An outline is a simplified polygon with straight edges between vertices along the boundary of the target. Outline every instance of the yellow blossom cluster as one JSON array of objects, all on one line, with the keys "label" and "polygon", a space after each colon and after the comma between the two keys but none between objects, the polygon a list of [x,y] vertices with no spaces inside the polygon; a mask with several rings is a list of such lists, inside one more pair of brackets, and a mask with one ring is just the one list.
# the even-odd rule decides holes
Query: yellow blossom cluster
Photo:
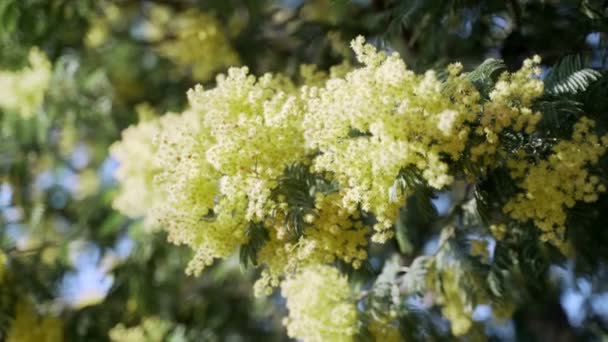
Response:
[{"label": "yellow blossom cluster", "polygon": [[302,132],[298,129],[303,113],[300,99],[292,94],[294,87],[288,79],[282,76],[266,75],[258,79],[248,74],[247,68],[232,68],[229,73],[218,77],[216,87],[206,90],[199,86],[189,92],[190,110],[184,115],[189,117],[183,124],[164,131],[160,136],[159,162],[163,170],[157,178],[157,184],[167,195],[164,205],[157,210],[155,214],[169,233],[170,240],[176,243],[189,245],[197,252],[188,269],[189,273],[198,273],[215,259],[229,256],[240,246],[247,242],[246,230],[249,224],[264,221],[273,207],[270,195],[285,167],[299,161],[304,155]]},{"label": "yellow blossom cluster", "polygon": [[437,301],[441,306],[441,313],[450,321],[452,333],[456,336],[461,336],[467,333],[471,328],[473,323],[472,319],[473,307],[465,302],[465,296],[460,286],[460,271],[454,268],[445,271],[441,273],[442,280],[441,282],[443,291],[438,292]]},{"label": "yellow blossom cluster", "polygon": [[291,273],[304,266],[332,263],[338,259],[351,264],[358,269],[362,262],[367,259],[367,236],[370,230],[356,214],[350,215],[347,211],[340,207],[340,193],[334,193],[327,195],[317,194],[315,201],[316,214],[306,214],[305,219],[310,226],[296,242],[290,242],[281,213],[273,226],[268,224],[273,228],[270,239],[258,255],[258,260],[269,268],[262,273],[262,278],[255,283],[255,291],[257,295],[270,294],[283,274]]},{"label": "yellow blossom cluster", "polygon": [[469,134],[468,123],[472,122],[481,109],[479,93],[465,76],[460,74],[461,66],[456,64],[449,67],[450,76],[447,81],[441,82],[433,71],[418,75],[407,69],[401,58],[396,54],[387,56],[370,45],[365,45],[363,38],[359,37],[351,44],[359,60],[365,65],[349,73],[343,78],[330,79],[323,88],[304,88],[307,98],[307,114],[304,121],[304,130],[307,146],[311,149],[318,149],[321,153],[314,161],[313,167],[315,171],[324,172],[333,177],[342,185],[342,206],[350,212],[355,212],[360,205],[363,211],[373,212],[377,219],[375,241],[383,242],[392,236],[391,227],[405,196],[401,194],[391,201],[389,190],[402,170],[409,167],[417,168],[430,185],[438,189],[450,184],[452,180],[445,157],[456,161],[464,150]]},{"label": "yellow blossom cluster", "polygon": [[121,323],[112,328],[109,332],[109,337],[112,342],[159,342],[164,341],[167,334],[171,327],[171,323],[168,322],[156,317],[149,317],[142,320],[140,325],[127,328]]},{"label": "yellow blossom cluster", "polygon": [[555,145],[551,154],[548,158],[537,163],[532,163],[525,160],[511,160],[508,164],[513,178],[519,181],[519,185],[523,191],[506,203],[503,210],[515,219],[523,221],[531,220],[543,233],[542,238],[563,249],[567,247],[564,244],[565,225],[567,217],[567,209],[573,207],[578,201],[589,202],[597,201],[599,193],[606,191],[606,187],[597,176],[590,174],[586,167],[595,165],[608,148],[608,136],[599,137],[591,131],[595,125],[594,121],[584,117],[575,124],[571,140],[562,141]]},{"label": "yellow blossom cluster", "polygon": [[304,268],[289,277],[281,283],[281,291],[287,300],[286,305],[289,311],[289,317],[285,319],[284,323],[287,327],[289,337],[310,341],[353,341],[358,328],[357,311],[354,298],[346,277],[342,275],[333,267],[318,265]]},{"label": "yellow blossom cluster", "polygon": [[500,140],[499,135],[504,129],[508,128],[516,132],[525,132],[529,134],[535,131],[537,123],[542,119],[542,114],[531,108],[534,100],[543,95],[544,84],[538,77],[540,73],[540,56],[535,56],[534,58],[525,60],[522,68],[514,73],[503,73],[490,93],[488,102],[484,103],[478,126],[475,130],[475,134],[483,138],[480,143],[470,149],[472,161],[480,163],[485,168],[491,168],[495,166],[496,156],[500,149]]},{"label": "yellow blossom cluster", "polygon": [[37,48],[32,48],[29,53],[28,58],[29,66],[17,71],[0,71],[0,89],[2,89],[2,93],[0,93],[0,108],[18,113],[21,117],[26,119],[32,117],[41,106],[51,78],[51,64],[44,53]]},{"label": "yellow blossom cluster", "polygon": [[351,71],[353,67],[349,61],[346,60],[339,64],[330,67],[329,73],[318,69],[316,65],[306,64],[300,66],[300,77],[302,80],[302,84],[311,87],[322,87],[329,79],[342,78]]},{"label": "yellow blossom cluster", "polygon": [[472,240],[470,243],[470,254],[479,258],[482,263],[489,264],[490,260],[489,262],[490,255],[488,247],[488,242],[484,240]]},{"label": "yellow blossom cluster", "polygon": [[[411,267],[415,268],[425,264],[421,286],[431,292],[431,297],[440,308],[443,316],[449,320],[451,332],[455,336],[462,336],[470,332],[474,324],[473,314],[478,305],[488,305],[492,310],[493,319],[500,322],[510,319],[516,307],[515,302],[508,293],[503,292],[498,297],[493,295],[494,290],[488,288],[488,282],[491,278],[474,271],[478,266],[471,263],[471,260],[463,259],[454,255],[461,253],[460,247],[453,244],[450,240],[454,237],[456,227],[448,226],[443,229],[438,242],[440,247],[433,256],[421,256],[414,260]],[[470,255],[478,257],[483,264],[490,264],[490,251],[486,240],[476,238],[469,241]]]},{"label": "yellow blossom cluster", "polygon": [[504,224],[493,224],[489,226],[490,231],[493,237],[498,241],[500,241],[504,239],[507,233],[507,226]]},{"label": "yellow blossom cluster", "polygon": [[[368,238],[382,243],[393,235],[392,225],[409,190],[394,191],[397,178],[404,169],[415,169],[430,186],[439,189],[451,185],[454,176],[449,164],[458,160],[469,145],[473,127],[483,126],[482,131],[498,135],[502,129],[529,130],[539,117],[528,109],[543,85],[533,78],[537,61],[526,61],[521,71],[503,74],[486,102],[457,62],[449,66],[447,79],[440,81],[433,71],[418,75],[408,69],[398,55],[378,51],[359,37],[351,44],[362,67],[352,69],[346,62],[325,74],[310,66],[301,67],[302,85],[296,85],[286,76],[266,74],[256,79],[246,68],[231,68],[226,75],[218,75],[215,87],[206,89],[199,85],[188,92],[189,108],[184,113],[142,122],[124,133],[122,142],[112,148],[121,163],[117,176],[123,187],[115,202],[117,208],[132,216],[145,214],[148,221],[157,222],[167,231],[171,243],[189,245],[196,252],[187,272],[197,274],[216,259],[227,257],[250,242],[249,226],[260,225],[267,231],[267,240],[252,256],[266,268],[256,286],[256,293],[266,293],[279,284],[283,276],[305,266],[343,261],[357,268],[367,257]],[[273,196],[287,167],[294,164],[309,165],[310,171],[338,184],[338,190],[327,194],[316,192],[312,209],[304,215],[305,227],[297,238],[289,234],[290,202]],[[373,215],[376,223],[360,218],[368,213]],[[494,144],[488,134],[482,144]]]},{"label": "yellow blossom cluster", "polygon": [[200,81],[209,80],[218,70],[239,64],[239,57],[231,46],[228,38],[219,21],[214,15],[194,9],[176,13],[166,7],[156,5],[151,9],[148,31],[152,38],[158,40],[157,48],[158,53],[178,65],[191,70],[193,78]]},{"label": "yellow blossom cluster", "polygon": [[103,0],[99,0],[98,3],[97,9],[100,13],[97,15],[90,18],[89,26],[83,41],[84,45],[89,48],[97,48],[106,44],[111,36],[112,30],[117,26],[124,25],[127,20],[126,12],[118,4],[111,1]]},{"label": "yellow blossom cluster", "polygon": [[[360,37],[351,44],[362,67],[353,68],[347,62],[325,73],[307,65],[301,68],[301,85],[282,75],[251,76],[246,67],[232,68],[217,77],[214,88],[196,87],[188,92],[189,108],[184,112],[141,122],[123,133],[123,141],[111,147],[121,166],[116,176],[123,186],[113,205],[130,216],[144,215],[167,231],[171,243],[187,245],[195,252],[186,272],[198,274],[216,259],[227,258],[239,250],[264,269],[254,289],[257,295],[269,294],[280,284],[291,315],[286,324],[291,337],[309,340],[352,340],[357,328],[356,308],[345,277],[328,264],[343,262],[357,269],[367,258],[368,241],[384,242],[393,236],[393,224],[410,191],[399,178],[411,170],[436,191],[451,186],[460,169],[452,169],[464,155],[470,155],[472,164],[486,171],[505,163],[522,191],[502,208],[514,219],[533,222],[544,232],[544,238],[559,246],[563,236],[567,210],[578,201],[594,202],[606,187],[585,169],[605,154],[608,137],[600,138],[592,134],[593,121],[583,118],[576,126],[571,140],[557,143],[548,159],[532,164],[524,154],[506,153],[499,138],[506,132],[532,134],[542,115],[531,108],[543,92],[543,83],[537,78],[539,58],[524,61],[522,69],[513,73],[504,72],[484,97],[458,63],[448,66],[445,80],[430,71],[420,75],[408,70],[399,56],[378,51]],[[481,290],[471,299],[469,288],[481,288],[485,280],[468,277],[445,257],[438,257],[437,274],[426,279],[451,326],[454,335],[463,335],[471,329],[474,305],[492,303],[488,293]],[[291,166],[300,165],[311,175],[333,186],[322,191],[314,181],[305,184],[305,190],[291,191],[284,183]],[[472,241],[470,252],[485,264],[490,262],[486,241]],[[398,339],[396,328],[388,324],[369,327],[387,339]],[[508,234],[505,223],[491,226],[492,232],[499,241]],[[496,315],[508,318],[513,307],[496,308]]]},{"label": "yellow blossom cluster", "polygon": [[147,105],[141,105],[136,108],[141,120],[138,125],[129,127],[122,132],[122,140],[113,144],[110,148],[111,155],[119,162],[119,166],[114,176],[122,185],[113,201],[113,207],[132,218],[146,217],[145,224],[146,229],[152,229],[155,225],[150,215],[145,215],[159,205],[165,199],[159,188],[153,185],[153,181],[157,174],[162,170],[156,159],[159,148],[157,137],[163,129],[167,129],[168,126],[180,118],[175,114],[168,114],[156,119],[152,110]]},{"label": "yellow blossom cluster", "polygon": [[[450,321],[450,330],[454,336],[463,336],[470,332],[474,324],[473,317],[473,313],[477,304],[493,304],[489,299],[482,296],[477,296],[477,298],[468,298],[467,291],[474,292],[482,292],[481,288],[475,289],[465,287],[473,285],[469,279],[468,284],[462,279],[467,275],[461,275],[462,271],[455,270],[447,270],[441,273],[442,292],[437,292],[436,302],[441,306],[441,313]],[[503,322],[510,319],[515,309],[513,302],[506,302],[499,305],[491,305],[493,317],[497,322]],[[482,286],[483,281],[474,285]]]},{"label": "yellow blossom cluster", "polygon": [[[219,174],[205,158],[206,146],[211,144],[210,137],[197,114],[189,110],[175,120],[174,124],[159,134],[159,152],[156,156],[158,164],[162,170],[155,179],[155,185],[164,195],[164,202],[154,210],[153,217],[169,234],[169,241],[176,244],[186,244],[196,251],[194,262],[200,263],[199,268],[211,263],[214,257],[228,256],[241,241],[233,239],[240,233],[241,225],[239,216],[233,218],[233,214],[241,212],[243,208],[238,208],[240,198],[217,198]],[[214,209],[218,214],[212,220]]]},{"label": "yellow blossom cluster", "polygon": [[10,326],[6,336],[6,342],[56,342],[63,341],[63,323],[57,318],[50,316],[42,316],[37,313],[35,307],[29,300],[22,299],[17,302],[15,310],[15,317]]}]

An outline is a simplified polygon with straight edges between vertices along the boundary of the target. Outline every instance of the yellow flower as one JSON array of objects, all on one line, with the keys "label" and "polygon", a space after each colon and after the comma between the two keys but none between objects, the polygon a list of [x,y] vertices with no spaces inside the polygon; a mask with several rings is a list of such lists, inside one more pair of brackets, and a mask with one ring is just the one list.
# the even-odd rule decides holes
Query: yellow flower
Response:
[{"label": "yellow flower", "polygon": [[599,193],[606,189],[596,176],[590,175],[586,168],[597,163],[600,157],[605,154],[608,147],[608,136],[600,138],[591,132],[595,122],[583,116],[575,125],[571,140],[562,141],[553,147],[552,154],[546,159],[534,164],[521,160],[508,164],[512,170],[512,176],[519,181],[519,186],[523,191],[507,202],[503,209],[514,219],[525,221],[531,220],[543,233],[542,238],[554,244],[565,252],[570,248],[564,243],[565,226],[567,215],[567,209],[573,207],[578,201],[591,202],[597,201]]},{"label": "yellow flower", "polygon": [[218,20],[213,15],[193,9],[167,16],[157,16],[152,18],[156,20],[151,23],[151,27],[156,28],[155,32],[164,32],[167,37],[159,43],[157,49],[158,53],[178,65],[191,70],[193,78],[200,81],[205,81],[213,77],[216,72],[224,68],[240,64],[238,56],[231,46],[228,38]]},{"label": "yellow flower", "polygon": [[282,294],[286,297],[289,316],[284,322],[287,327],[288,335],[292,338],[296,338],[305,341],[352,341],[357,330],[357,311],[347,279],[334,268],[327,266],[311,266],[300,271],[281,283]]},{"label": "yellow flower", "polygon": [[[118,193],[113,202],[114,208],[133,218],[146,217],[145,225],[146,229],[154,229],[155,223],[146,214],[153,211],[164,199],[163,192],[153,184],[153,180],[162,170],[156,159],[159,148],[158,137],[161,131],[181,120],[177,115],[171,113],[159,118],[150,118],[126,129],[122,133],[122,140],[113,144],[110,148],[110,154],[120,163],[115,175],[121,186]],[[150,110],[144,106],[138,106],[137,110],[141,117],[150,116]]]},{"label": "yellow flower", "polygon": [[51,64],[44,53],[37,48],[32,48],[28,55],[29,66],[17,71],[0,71],[0,88],[2,91],[0,94],[0,108],[11,111],[15,111],[23,118],[30,118],[39,110],[43,102],[45,94],[48,88],[51,76]]},{"label": "yellow flower", "polygon": [[165,337],[171,328],[171,323],[168,322],[156,317],[149,317],[143,319],[142,323],[139,325],[127,328],[123,324],[119,324],[112,328],[109,333],[110,340],[113,342],[160,342],[165,340]]},{"label": "yellow flower", "polygon": [[91,20],[90,26],[87,33],[85,37],[85,45],[91,48],[95,48],[99,47],[105,43],[110,35],[110,28],[107,21],[101,18],[95,18]]},{"label": "yellow flower", "polygon": [[[433,71],[417,74],[408,69],[398,55],[379,52],[360,37],[352,41],[352,47],[362,65],[356,69],[344,64],[326,73],[307,65],[300,68],[303,84],[297,85],[283,75],[252,76],[246,67],[230,69],[217,77],[215,87],[206,89],[199,85],[188,92],[189,107],[185,112],[143,122],[123,133],[123,141],[111,148],[122,164],[117,174],[122,186],[114,206],[133,216],[145,215],[147,221],[156,222],[166,230],[171,243],[188,245],[195,253],[186,271],[196,275],[217,259],[228,257],[250,241],[249,227],[253,225],[266,229],[266,240],[255,256],[263,270],[255,289],[256,295],[269,294],[288,275],[287,290],[296,288],[292,279],[315,270],[328,275],[325,265],[339,261],[357,268],[367,259],[368,238],[381,244],[393,236],[393,224],[412,189],[397,187],[404,172],[414,172],[436,190],[451,186],[456,175],[450,167],[468,152],[476,166],[487,171],[497,166],[498,157],[505,158],[500,139],[504,129],[531,133],[541,116],[532,110],[532,104],[543,92],[543,83],[536,78],[538,59],[527,60],[521,70],[501,75],[488,99],[483,99],[458,63],[448,65],[447,80],[441,81]],[[517,220],[531,220],[545,232],[544,238],[557,244],[561,237],[567,209],[579,201],[593,202],[606,186],[586,171],[585,167],[596,162],[605,151],[606,142],[589,132],[593,122],[583,119],[575,128],[572,140],[558,143],[549,159],[531,165],[522,153],[509,156],[505,163],[523,192],[505,205],[504,210]],[[338,185],[336,192],[321,194],[309,185],[314,207],[304,209],[300,218],[304,225],[301,234],[294,237],[286,223],[291,214],[290,194],[274,195],[281,184],[286,168],[294,164],[306,165],[313,172]],[[451,284],[445,290],[442,309],[451,322],[454,334],[464,334],[471,326],[471,308],[463,308],[463,300],[447,298],[460,295],[457,274],[445,274]],[[472,252],[487,261],[488,255],[485,243],[478,241],[472,244]],[[288,325],[292,335],[320,339],[306,335],[294,318]],[[506,225],[490,228],[497,239],[505,237]],[[366,214],[374,215],[375,223],[361,219]],[[159,22],[168,22],[169,18],[161,12]],[[299,305],[291,304],[297,314]]]},{"label": "yellow flower", "polygon": [[63,341],[63,323],[57,318],[49,316],[42,316],[36,313],[35,308],[30,301],[22,299],[17,303],[15,311],[15,317],[10,326],[7,335],[7,342],[59,342]]},{"label": "yellow flower", "polygon": [[[335,193],[325,196],[319,196],[316,200],[316,214],[306,214],[312,218],[302,236],[296,241],[292,242],[282,233],[284,218],[280,213],[277,220],[269,220],[268,226],[272,228],[270,239],[258,254],[258,261],[269,268],[263,277],[256,285],[258,295],[268,293],[270,287],[278,285],[278,279],[284,274],[294,272],[301,268],[311,265],[327,264],[339,260],[349,263],[356,269],[367,259],[367,236],[370,231],[369,227],[365,226],[359,218],[350,214],[340,206],[340,193]],[[275,221],[274,226],[271,221]]]},{"label": "yellow flower", "polygon": [[458,75],[458,66],[451,66],[452,73],[445,86],[432,71],[419,76],[408,69],[397,54],[387,55],[364,43],[364,39],[360,37],[352,42],[353,49],[364,66],[348,73],[342,78],[332,78],[321,88],[305,88],[307,111],[304,121],[304,134],[308,148],[313,150],[317,149],[322,153],[313,161],[313,170],[333,176],[342,185],[342,205],[348,212],[354,212],[358,206],[375,214],[378,222],[373,240],[381,243],[392,236],[391,228],[406,194],[402,193],[392,200],[388,194],[400,172],[409,167],[417,168],[430,185],[438,189],[450,184],[453,179],[447,163],[440,156],[444,154],[455,160],[459,158],[466,145],[469,130],[467,123],[473,121],[480,108],[480,95],[466,78]]},{"label": "yellow flower", "polygon": [[188,119],[161,133],[158,160],[162,171],[155,179],[155,184],[167,195],[162,205],[153,213],[169,233],[169,239],[175,244],[187,244],[195,250],[195,255],[188,269],[189,273],[198,274],[215,259],[229,256],[241,245],[247,242],[246,229],[251,224],[265,220],[274,206],[270,198],[271,193],[286,166],[297,162],[305,156],[302,132],[300,128],[303,113],[300,99],[293,93],[295,88],[289,80],[280,75],[265,75],[259,78],[249,75],[247,68],[231,68],[226,75],[218,75],[216,88],[207,89],[197,86],[188,93],[191,109],[184,114]]}]

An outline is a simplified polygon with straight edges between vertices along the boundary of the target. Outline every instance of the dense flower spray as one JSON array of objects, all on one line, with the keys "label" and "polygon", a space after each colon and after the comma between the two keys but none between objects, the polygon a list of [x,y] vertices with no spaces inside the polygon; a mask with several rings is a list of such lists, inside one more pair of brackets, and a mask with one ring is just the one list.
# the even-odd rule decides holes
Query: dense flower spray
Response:
[{"label": "dense flower spray", "polygon": [[465,146],[469,132],[466,123],[474,120],[479,108],[480,95],[466,78],[458,76],[457,66],[451,66],[451,73],[446,86],[430,71],[423,75],[417,75],[408,69],[397,54],[388,56],[369,45],[365,45],[363,38],[359,37],[351,44],[359,60],[365,66],[349,73],[343,78],[329,80],[323,88],[310,89],[307,94],[308,106],[304,126],[306,142],[310,149],[318,149],[321,153],[313,162],[314,171],[327,173],[341,184],[342,207],[349,212],[355,212],[359,205],[363,211],[374,213],[378,222],[375,227],[374,241],[383,242],[392,237],[391,228],[406,195],[402,192],[395,198],[390,198],[389,191],[402,170],[409,167],[417,168],[432,187],[440,189],[452,182],[453,176],[449,174],[449,166],[442,156],[452,159],[458,159]]},{"label": "dense flower spray", "polygon": [[162,131],[167,130],[171,124],[182,119],[176,114],[168,114],[159,118],[154,118],[155,113],[146,105],[140,105],[137,109],[140,116],[140,123],[136,126],[129,127],[122,132],[122,143],[117,143],[110,147],[110,153],[122,164],[114,176],[123,185],[112,203],[114,207],[130,217],[134,218],[145,217],[145,228],[151,229],[158,225],[152,219],[151,211],[164,201],[164,197],[159,187],[153,184],[154,178],[163,170],[157,160],[159,149],[158,135]]},{"label": "dense flower spray", "polygon": [[290,337],[302,339],[308,341],[352,341],[357,330],[357,310],[346,278],[334,268],[326,266],[311,266],[304,269],[282,282],[281,287],[282,294],[287,298],[287,307],[289,311],[289,318],[284,320]]},{"label": "dense flower spray", "polygon": [[44,53],[36,48],[30,50],[28,57],[29,66],[17,71],[4,71],[0,70],[0,89],[2,89],[0,96],[0,108],[10,111],[15,111],[23,118],[29,118],[33,116],[40,107],[44,99],[44,94],[48,88],[51,76],[51,64]]},{"label": "dense flower spray", "polygon": [[571,208],[579,201],[590,202],[597,201],[599,193],[606,191],[606,185],[601,183],[599,177],[590,173],[586,168],[591,165],[595,165],[608,148],[608,136],[599,137],[590,132],[595,124],[592,120],[582,117],[575,125],[571,140],[562,141],[555,145],[551,155],[545,160],[535,163],[523,160],[512,160],[510,164],[513,178],[518,180],[523,191],[505,205],[504,211],[510,214],[513,218],[524,221],[531,220],[543,233],[542,238],[561,248],[565,253],[568,249],[564,237],[567,214],[566,209]]},{"label": "dense flower spray", "polygon": [[[567,210],[579,201],[594,202],[607,186],[588,171],[606,151],[608,138],[593,134],[594,121],[582,117],[575,126],[571,139],[555,144],[548,155],[535,159],[507,147],[506,134],[534,135],[543,116],[533,105],[543,94],[543,82],[538,79],[540,58],[527,59],[519,71],[502,73],[490,89],[480,90],[459,63],[449,65],[443,78],[432,70],[420,75],[408,69],[399,56],[379,51],[359,37],[351,43],[361,67],[353,68],[346,63],[327,73],[318,72],[311,66],[301,67],[303,83],[298,85],[282,75],[251,76],[246,67],[229,69],[228,74],[218,76],[215,88],[196,87],[188,93],[189,109],[180,115],[173,114],[129,128],[112,150],[121,163],[118,176],[123,188],[114,205],[131,216],[145,215],[168,232],[170,242],[191,246],[195,255],[186,271],[197,275],[216,259],[228,257],[240,249],[241,257],[264,269],[254,289],[257,295],[270,294],[280,283],[290,311],[287,325],[290,336],[310,340],[351,340],[356,332],[356,308],[345,278],[331,265],[338,263],[357,269],[367,260],[369,242],[383,243],[394,237],[393,226],[406,199],[415,189],[406,178],[411,177],[433,191],[448,189],[457,181],[473,184],[498,168],[506,168],[520,192],[506,200],[501,214],[488,227],[499,241],[509,233],[505,220],[534,223],[543,238],[566,253],[568,249],[564,237]],[[450,263],[438,268],[445,286],[436,289],[437,299],[456,336],[466,333],[472,325],[472,309],[459,299],[463,282]],[[486,244],[472,244],[474,254],[487,264]],[[391,324],[371,329],[394,336],[397,330]],[[142,162],[132,157],[144,153],[154,156]],[[137,192],[150,194],[149,202],[141,202]],[[469,285],[478,286],[485,281],[472,279]],[[475,302],[486,303],[489,297],[480,296]],[[511,315],[511,308],[503,310],[500,317]]]},{"label": "dense flower spray", "polygon": [[149,317],[142,320],[141,324],[131,327],[126,327],[121,323],[112,328],[109,332],[109,337],[112,342],[140,342],[159,341],[163,341],[171,327],[172,324],[157,317]]}]

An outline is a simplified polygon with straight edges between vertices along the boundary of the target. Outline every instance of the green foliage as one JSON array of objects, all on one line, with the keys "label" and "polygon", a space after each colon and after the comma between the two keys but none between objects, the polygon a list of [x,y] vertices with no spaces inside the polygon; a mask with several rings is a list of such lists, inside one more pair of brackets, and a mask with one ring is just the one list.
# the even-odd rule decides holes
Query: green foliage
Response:
[{"label": "green foliage", "polygon": [[240,262],[242,266],[247,267],[250,261],[254,266],[257,266],[257,254],[261,249],[267,241],[269,237],[266,229],[263,224],[257,223],[259,224],[251,224],[247,231],[249,241],[245,245],[241,247],[240,252]]},{"label": "green foliage", "polygon": [[286,168],[283,175],[279,180],[278,185],[273,192],[273,197],[276,202],[286,202],[287,208],[284,219],[284,224],[291,239],[295,240],[302,235],[307,224],[304,218],[307,215],[315,215],[315,198],[317,193],[324,194],[328,194],[338,190],[338,186],[333,182],[328,181],[319,175],[310,172],[309,167],[301,164],[295,164]]},{"label": "green foliage", "polygon": [[491,89],[498,78],[505,70],[506,72],[506,67],[503,61],[494,59],[488,59],[468,74],[468,77],[475,86],[480,92],[483,96],[488,97],[489,95],[489,90]]},{"label": "green foliage", "polygon": [[537,109],[543,113],[543,118],[541,122],[541,128],[546,132],[548,136],[559,137],[567,136],[570,132],[570,127],[572,127],[572,122],[574,122],[584,114],[582,104],[572,99],[559,97],[548,96],[547,100],[539,101],[537,104]]},{"label": "green foliage", "polygon": [[422,179],[418,173],[412,170],[402,170],[393,187],[390,194],[394,199],[396,196],[395,191],[405,191],[409,196],[404,207],[401,209],[400,218],[395,225],[395,234],[397,243],[402,254],[408,254],[413,252],[413,245],[417,245],[429,236],[416,236],[411,232],[417,232],[427,230],[431,228],[431,224],[437,219],[438,215],[436,208],[432,202],[436,197],[435,193]]},{"label": "green foliage", "polygon": [[576,94],[585,90],[594,81],[598,80],[602,76],[600,72],[589,67],[589,61],[578,55],[571,55],[563,58],[549,71],[545,78],[545,89],[547,93],[551,95],[568,94]]}]

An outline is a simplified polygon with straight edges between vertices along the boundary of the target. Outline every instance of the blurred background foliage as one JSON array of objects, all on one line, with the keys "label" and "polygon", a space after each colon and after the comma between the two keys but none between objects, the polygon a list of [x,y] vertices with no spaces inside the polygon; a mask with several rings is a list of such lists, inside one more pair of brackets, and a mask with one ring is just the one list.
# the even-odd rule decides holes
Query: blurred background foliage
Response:
[{"label": "blurred background foliage", "polygon": [[[215,74],[232,65],[247,65],[255,75],[270,71],[296,76],[300,64],[316,64],[321,70],[351,57],[347,43],[359,33],[383,49],[398,51],[412,69],[420,71],[460,60],[469,71],[487,58],[503,59],[508,69],[518,68],[524,58],[539,53],[547,70],[566,55],[576,55],[604,77],[574,99],[604,119],[596,120],[601,127],[607,125],[608,2],[599,0],[534,1],[530,0],[351,0],[255,0],[0,0],[0,80],[29,67],[34,46],[48,57],[48,85],[30,112],[9,105],[12,96],[21,96],[9,81],[0,84],[0,339],[91,341],[117,340],[140,341],[266,341],[287,339],[280,318],[284,316],[284,302],[278,295],[265,299],[254,299],[251,286],[255,271],[241,267],[237,258],[216,264],[200,277],[187,277],[183,271],[191,253],[166,243],[164,233],[144,232],[141,222],[128,219],[112,209],[111,202],[117,188],[112,174],[118,165],[108,154],[108,146],[119,138],[121,130],[138,121],[135,106],[145,102],[157,112],[184,110],[186,91],[198,82],[212,86]],[[513,246],[510,254],[524,266],[514,284],[526,288],[525,306],[509,322],[498,324],[489,319],[488,308],[477,309],[478,334],[498,340],[600,340],[608,338],[608,269],[606,263],[608,197],[604,195],[597,204],[581,206],[573,217],[587,233],[571,232],[578,249],[585,252],[578,259],[558,260],[531,235],[530,244]],[[446,193],[421,195],[427,206],[409,206],[398,225],[397,238],[392,244],[373,247],[369,266],[350,275],[369,287],[379,277],[395,277],[400,271],[396,265],[409,264],[415,255],[435,252],[439,241],[437,221],[463,208],[458,201],[468,189]],[[430,340],[450,339],[449,332],[437,309],[428,309],[426,314],[403,324],[415,339]],[[406,304],[384,300],[386,293],[368,298],[379,314]],[[480,194],[505,192],[501,184],[482,184]],[[40,334],[32,326],[55,326],[58,335]],[[441,249],[448,259],[459,246]],[[31,334],[19,335],[19,329],[29,329]]]}]

